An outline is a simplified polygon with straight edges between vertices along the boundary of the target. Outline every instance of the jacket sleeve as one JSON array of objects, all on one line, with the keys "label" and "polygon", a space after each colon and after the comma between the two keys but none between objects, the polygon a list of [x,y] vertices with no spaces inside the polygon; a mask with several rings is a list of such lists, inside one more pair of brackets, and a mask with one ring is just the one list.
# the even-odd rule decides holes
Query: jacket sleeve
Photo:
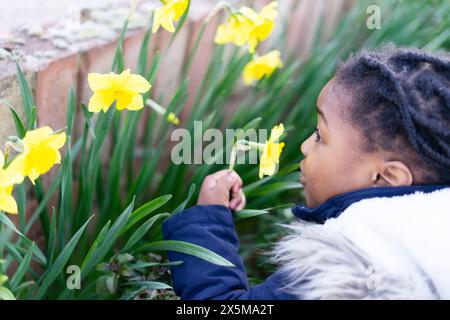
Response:
[{"label": "jacket sleeve", "polygon": [[169,261],[183,261],[181,265],[171,266],[172,281],[175,293],[185,300],[223,299],[260,300],[295,299],[295,297],[280,290],[283,284],[283,277],[279,272],[272,275],[265,282],[250,288],[242,260],[238,252],[239,248],[239,241],[234,226],[232,214],[228,208],[218,205],[198,205],[176,214],[164,221],[162,227],[164,240],[176,240],[189,242],[211,250],[234,264],[234,267],[220,266],[191,255],[172,251],[168,252]]}]

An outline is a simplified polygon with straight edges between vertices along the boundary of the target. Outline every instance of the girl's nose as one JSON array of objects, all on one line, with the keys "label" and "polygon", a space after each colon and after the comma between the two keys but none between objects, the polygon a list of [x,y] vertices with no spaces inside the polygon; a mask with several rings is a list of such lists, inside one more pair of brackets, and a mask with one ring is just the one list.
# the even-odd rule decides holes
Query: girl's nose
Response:
[{"label": "girl's nose", "polygon": [[310,146],[313,136],[313,134],[312,133],[301,145],[301,150],[302,154],[306,157],[309,152]]}]

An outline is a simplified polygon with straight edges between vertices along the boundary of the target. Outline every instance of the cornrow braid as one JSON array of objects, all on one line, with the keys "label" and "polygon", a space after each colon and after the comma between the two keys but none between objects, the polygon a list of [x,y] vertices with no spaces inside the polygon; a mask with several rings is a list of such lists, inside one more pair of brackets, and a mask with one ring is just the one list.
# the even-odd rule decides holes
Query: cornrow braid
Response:
[{"label": "cornrow braid", "polygon": [[339,85],[343,85],[350,93],[352,100],[349,110],[345,110],[348,119],[361,131],[364,138],[362,148],[368,152],[383,150],[399,155],[403,161],[412,168],[415,182],[450,184],[450,56],[445,54],[431,53],[424,50],[401,48],[390,46],[377,51],[363,52],[350,58],[338,68],[336,78]]}]

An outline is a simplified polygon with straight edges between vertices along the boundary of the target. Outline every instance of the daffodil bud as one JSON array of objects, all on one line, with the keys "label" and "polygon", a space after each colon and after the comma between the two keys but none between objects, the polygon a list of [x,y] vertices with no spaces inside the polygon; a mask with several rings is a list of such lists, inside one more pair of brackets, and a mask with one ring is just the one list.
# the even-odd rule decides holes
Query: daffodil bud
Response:
[{"label": "daffodil bud", "polygon": [[178,117],[172,112],[170,112],[167,117],[167,120],[175,125],[179,125],[180,123],[180,121]]}]

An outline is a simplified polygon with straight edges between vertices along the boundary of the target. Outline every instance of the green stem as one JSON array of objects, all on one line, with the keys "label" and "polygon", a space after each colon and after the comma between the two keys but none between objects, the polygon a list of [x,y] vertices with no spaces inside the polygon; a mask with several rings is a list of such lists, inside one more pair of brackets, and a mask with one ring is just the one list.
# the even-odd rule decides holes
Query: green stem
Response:
[{"label": "green stem", "polygon": [[233,145],[231,153],[230,158],[229,170],[232,171],[234,168],[237,158],[237,151],[241,150],[246,151],[250,149],[256,149],[260,151],[263,151],[265,147],[265,144],[244,140],[237,140],[235,144]]}]

